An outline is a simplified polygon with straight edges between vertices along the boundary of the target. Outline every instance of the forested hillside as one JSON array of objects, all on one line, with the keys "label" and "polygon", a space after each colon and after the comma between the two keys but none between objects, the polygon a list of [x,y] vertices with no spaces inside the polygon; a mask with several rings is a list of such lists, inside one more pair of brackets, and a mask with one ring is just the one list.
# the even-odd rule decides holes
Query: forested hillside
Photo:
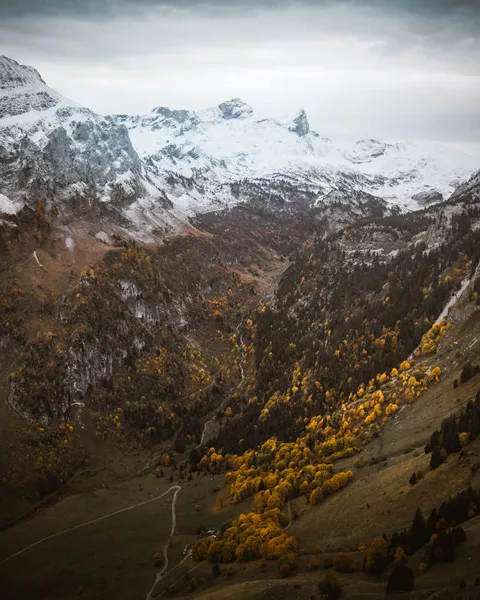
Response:
[{"label": "forested hillside", "polygon": [[[181,486],[194,486],[208,510],[199,524],[193,516],[186,558],[217,565],[278,559],[278,575],[288,578],[297,568],[297,561],[306,551],[302,530],[302,510],[314,511],[342,496],[342,488],[359,486],[360,468],[372,468],[384,458],[366,456],[406,407],[420,405],[462,362],[472,358],[456,389],[475,377],[475,338],[462,355],[456,347],[460,324],[469,319],[476,332],[480,287],[480,209],[475,194],[468,194],[417,213],[359,216],[351,222],[338,219],[333,227],[325,227],[324,217],[301,206],[278,212],[253,204],[195,219],[190,233],[152,248],[116,237],[96,246],[98,259],[70,265],[68,278],[53,279],[60,243],[53,228],[54,216],[43,210],[16,235],[4,229],[5,267],[2,272],[1,347],[8,370],[4,374],[4,395],[10,412],[5,424],[3,474],[5,507],[20,494],[24,497],[6,525],[23,516],[20,511],[54,495],[68,494],[70,482],[80,473],[108,468],[108,477],[95,474],[91,486],[143,477]],[[384,566],[365,566],[366,576],[382,571],[402,552],[413,555],[421,546],[400,543],[406,536],[399,533],[376,546],[366,535],[360,539],[373,550],[365,564],[377,565],[376,552],[386,552]],[[453,446],[434,433],[429,448],[436,468],[476,437],[460,415]],[[34,265],[25,248],[34,239],[41,265]],[[348,570],[351,559],[336,558],[337,571]],[[417,470],[405,480],[415,487],[424,474]],[[400,569],[393,577],[394,586],[411,576]],[[428,568],[436,562],[434,550],[424,558]],[[209,529],[203,525],[211,518],[224,525]],[[121,456],[139,456],[130,468]],[[214,479],[213,496],[206,493],[208,478]],[[442,548],[455,540],[444,533]],[[468,309],[456,309],[459,298]],[[27,266],[11,271],[14,263]]]}]

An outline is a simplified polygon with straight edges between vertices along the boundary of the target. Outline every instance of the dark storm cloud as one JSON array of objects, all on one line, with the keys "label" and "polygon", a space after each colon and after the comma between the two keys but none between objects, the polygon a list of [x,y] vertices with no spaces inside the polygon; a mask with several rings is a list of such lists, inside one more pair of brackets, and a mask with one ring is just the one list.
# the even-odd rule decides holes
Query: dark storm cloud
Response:
[{"label": "dark storm cloud", "polygon": [[[326,10],[341,14],[334,27],[359,36],[368,36],[368,32],[376,32],[376,25],[383,27],[383,40],[376,51],[383,53],[400,53],[408,46],[426,50],[466,45],[472,47],[474,55],[480,41],[480,0],[0,0],[0,15],[13,31],[18,28],[20,32],[33,23],[40,27],[43,19],[77,19],[88,22],[106,22],[121,15],[141,16],[153,12],[167,16],[173,13],[183,13],[185,17],[206,16],[211,19],[236,18],[240,21],[260,12],[284,9],[309,11],[314,21],[318,15],[320,25]],[[363,14],[364,18],[357,21],[358,14]],[[248,38],[248,30],[243,34]]]},{"label": "dark storm cloud", "polygon": [[[328,7],[337,4],[339,0],[164,0],[9,0],[1,0],[0,10],[3,17],[34,16],[46,15],[55,16],[88,16],[92,17],[110,15],[119,10],[137,11],[146,8],[170,7],[174,9],[197,10],[230,10],[271,8],[296,5],[315,7]],[[404,12],[429,18],[443,17],[464,19],[466,26],[474,28],[475,24],[472,19],[478,23],[480,8],[478,0],[343,0],[346,5],[367,7],[390,12]]]}]

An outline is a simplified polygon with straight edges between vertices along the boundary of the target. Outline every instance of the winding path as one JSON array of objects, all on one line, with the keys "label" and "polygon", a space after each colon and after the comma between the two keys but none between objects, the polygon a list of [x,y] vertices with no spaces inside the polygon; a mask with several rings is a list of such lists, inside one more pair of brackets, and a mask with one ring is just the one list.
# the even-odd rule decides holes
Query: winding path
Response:
[{"label": "winding path", "polygon": [[[172,486],[167,491],[160,495],[155,497],[116,511],[112,512],[108,514],[69,528],[54,534],[45,537],[30,545],[25,547],[0,561],[0,566],[15,558],[40,545],[45,542],[65,534],[95,523],[97,523],[106,519],[148,504],[161,499],[167,495],[173,490],[176,490],[172,500],[172,536],[176,526],[176,514],[175,510],[176,504],[176,499],[178,494],[181,489],[181,486]],[[167,560],[167,567],[168,565],[168,558]]]},{"label": "winding path", "polygon": [[[170,541],[168,539],[164,547],[164,566],[156,575],[155,581],[148,593],[145,600],[153,600],[153,593],[158,583],[164,576],[168,568],[169,563],[168,554],[168,548]],[[177,497],[182,488],[179,486],[172,486],[164,495],[168,494],[171,490],[175,490],[172,500],[172,504],[171,508],[172,512],[172,525],[170,535],[171,538],[175,533],[176,525],[176,505]],[[189,556],[188,554],[184,560],[186,560]]]}]

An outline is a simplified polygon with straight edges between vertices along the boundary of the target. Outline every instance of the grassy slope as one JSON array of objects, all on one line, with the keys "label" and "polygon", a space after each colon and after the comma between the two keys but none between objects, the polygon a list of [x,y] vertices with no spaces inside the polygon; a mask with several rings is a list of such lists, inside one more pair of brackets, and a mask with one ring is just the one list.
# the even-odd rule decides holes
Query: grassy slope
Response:
[{"label": "grassy slope", "polygon": [[[475,320],[465,328],[461,322],[448,333],[436,357],[430,360],[449,370],[444,378],[388,424],[380,438],[372,441],[364,450],[364,456],[386,458],[377,464],[356,470],[354,480],[348,487],[314,508],[306,507],[303,498],[292,503],[300,516],[290,529],[307,553],[299,559],[300,572],[286,581],[278,579],[275,563],[240,565],[233,566],[234,575],[227,577],[225,565],[221,578],[212,581],[210,565],[196,565],[188,560],[164,580],[164,586],[174,583],[178,597],[187,591],[184,574],[195,568],[188,576],[205,581],[187,595],[192,598],[309,598],[322,572],[309,573],[306,568],[316,543],[325,551],[349,550],[352,543],[369,542],[372,538],[408,524],[417,505],[426,511],[469,484],[480,486],[480,472],[472,478],[470,467],[480,453],[479,439],[467,447],[471,455],[461,460],[458,455],[451,455],[446,463],[433,472],[428,472],[428,458],[423,453],[423,447],[430,434],[448,414],[461,408],[480,386],[479,375],[453,391],[452,380],[459,375],[461,358],[455,361],[452,348],[459,348],[462,354],[480,334],[479,322]],[[0,567],[0,577],[6,597],[13,600],[33,596],[37,598],[129,598],[145,596],[154,579],[153,554],[161,550],[170,530],[170,499],[166,498],[49,541]],[[152,472],[112,487],[69,496],[32,519],[0,533],[0,559],[46,535],[158,495],[170,487],[169,479],[156,479]],[[224,481],[221,476],[196,478],[189,484],[179,482],[184,488],[179,496],[177,509],[178,533],[169,554],[172,567],[183,558],[183,546],[194,541],[197,526],[218,527],[234,514],[244,510],[246,506],[238,505],[216,513],[212,511],[215,496],[210,492]],[[478,540],[480,525],[478,516],[466,524],[467,541],[453,565],[436,566],[416,580],[419,593],[412,597],[426,598],[426,592],[457,585],[461,577],[471,581],[480,571]],[[385,580],[368,579],[360,573],[342,577],[346,598],[381,597],[385,588]],[[408,484],[411,473],[419,468],[427,473],[414,487]],[[321,565],[324,555],[318,557]]]},{"label": "grassy slope", "polygon": [[[236,568],[235,580],[221,578],[210,588],[187,595],[202,600],[222,598],[247,598],[251,600],[263,598],[310,598],[324,570],[308,573],[306,567],[310,559],[316,558],[321,566],[325,557],[340,551],[349,551],[353,544],[368,543],[375,537],[410,525],[415,509],[421,507],[425,515],[444,500],[471,485],[478,488],[480,484],[480,470],[473,474],[471,469],[480,455],[480,439],[467,446],[467,456],[452,455],[435,471],[429,471],[429,456],[424,455],[424,447],[431,434],[450,413],[459,411],[480,387],[480,375],[453,390],[453,379],[459,377],[462,363],[469,357],[475,363],[480,359],[480,315],[468,316],[472,305],[460,305],[451,312],[450,319],[456,324],[441,343],[437,355],[420,359],[416,364],[439,364],[445,374],[441,381],[430,389],[415,403],[404,408],[384,429],[380,436],[365,447],[361,455],[368,459],[380,459],[377,464],[355,469],[354,478],[350,485],[315,507],[306,506],[303,497],[291,503],[298,516],[289,532],[296,536],[305,553],[299,560],[299,573],[286,581],[278,579],[274,564],[260,570],[257,565]],[[458,550],[458,557],[452,565],[438,564],[423,575],[416,574],[417,591],[408,598],[426,598],[440,589],[449,589],[449,597],[476,598],[476,588],[469,589],[462,597],[458,584],[463,579],[472,585],[476,576],[480,576],[480,516],[465,524],[467,542]],[[345,598],[384,597],[386,578],[368,578],[361,573],[341,576]],[[411,473],[421,470],[426,474],[414,487],[409,484]],[[336,462],[336,470],[352,467],[354,457]],[[419,556],[410,558],[411,567],[418,567]],[[312,551],[317,544],[323,552],[318,558]],[[357,552],[357,563],[361,565],[363,554]]]}]

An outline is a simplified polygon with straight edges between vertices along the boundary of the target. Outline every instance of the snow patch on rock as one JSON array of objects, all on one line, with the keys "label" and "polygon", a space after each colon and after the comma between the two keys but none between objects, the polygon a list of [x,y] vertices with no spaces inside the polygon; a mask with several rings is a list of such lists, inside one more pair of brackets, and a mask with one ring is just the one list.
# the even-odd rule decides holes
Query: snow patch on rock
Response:
[{"label": "snow patch on rock", "polygon": [[8,215],[16,214],[22,208],[22,204],[13,202],[6,196],[0,193],[0,214],[10,214]]},{"label": "snow patch on rock", "polygon": [[68,237],[65,240],[65,244],[70,253],[72,253],[73,255],[75,248],[75,243],[73,239],[74,238]]}]

